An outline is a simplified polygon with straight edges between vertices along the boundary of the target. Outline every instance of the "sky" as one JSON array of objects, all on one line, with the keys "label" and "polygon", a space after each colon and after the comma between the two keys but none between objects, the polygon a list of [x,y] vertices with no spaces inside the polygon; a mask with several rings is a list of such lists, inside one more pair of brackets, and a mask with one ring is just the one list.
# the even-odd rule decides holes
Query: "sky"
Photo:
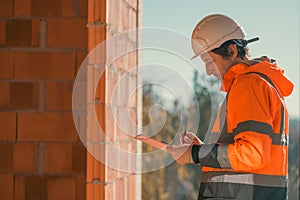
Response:
[{"label": "sky", "polygon": [[[257,42],[249,44],[250,54],[252,58],[258,57],[266,55],[277,60],[278,65],[285,70],[285,74],[295,85],[292,95],[286,98],[287,107],[291,116],[299,117],[299,48],[300,44],[299,37],[299,31],[300,17],[299,12],[300,4],[300,0],[289,0],[285,1],[279,0],[253,0],[249,1],[233,0],[220,1],[206,0],[190,0],[186,1],[180,0],[143,0],[142,28],[154,27],[171,30],[183,35],[189,39],[193,30],[200,19],[210,14],[224,14],[233,18],[243,27],[246,33],[246,39],[250,39],[257,36],[261,39]],[[169,56],[162,53],[152,53],[142,52],[143,57],[142,62],[148,64],[154,60],[165,65],[174,65],[174,59]],[[187,77],[192,78],[189,70],[179,69],[183,73],[188,73]],[[159,73],[156,73],[155,77],[159,78]],[[191,47],[188,53],[192,54]],[[160,57],[155,60],[154,57]]]}]

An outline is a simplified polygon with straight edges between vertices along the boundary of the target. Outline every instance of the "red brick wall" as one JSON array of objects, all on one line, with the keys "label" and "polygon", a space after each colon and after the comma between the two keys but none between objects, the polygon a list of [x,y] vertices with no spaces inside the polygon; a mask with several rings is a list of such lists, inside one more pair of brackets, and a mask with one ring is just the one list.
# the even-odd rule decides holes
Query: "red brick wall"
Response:
[{"label": "red brick wall", "polygon": [[85,185],[86,173],[86,150],[79,139],[74,126],[71,109],[73,83],[79,66],[87,53],[88,35],[86,26],[87,22],[88,4],[87,0],[0,0],[0,7],[0,130],[0,199],[85,199],[86,193]]},{"label": "red brick wall", "polygon": [[[138,65],[138,53],[134,52],[116,60],[108,66],[103,65],[103,61],[108,61],[104,59],[100,61],[99,66],[105,70],[97,89],[96,94],[88,93],[88,99],[90,99],[91,109],[87,112],[93,112],[93,106],[96,106],[97,116],[106,137],[99,138],[91,134],[95,132],[95,127],[91,125],[87,127],[87,133],[89,136],[89,142],[94,144],[88,145],[92,154],[101,154],[105,157],[103,160],[111,162],[123,168],[135,167],[137,163],[136,159],[130,159],[127,154],[121,156],[118,152],[111,151],[115,147],[123,150],[134,153],[138,151],[136,142],[120,129],[116,124],[116,120],[120,119],[122,112],[128,109],[128,105],[121,106],[124,102],[128,101],[129,88],[135,87],[137,83],[137,76],[131,77],[130,81],[123,85],[121,89],[123,95],[120,102],[111,103],[111,98],[112,92],[115,88],[121,77]],[[138,21],[140,13],[138,0],[112,0],[105,2],[101,0],[89,0],[88,24],[89,34],[88,45],[91,52],[98,44],[106,40],[109,40],[121,32],[131,30],[139,27]],[[139,195],[140,191],[136,187],[140,178],[130,170],[130,172],[124,172],[117,168],[108,166],[94,158],[89,152],[87,158],[87,199],[111,199],[124,200],[139,199]],[[108,48],[116,50],[120,48],[126,48],[126,41],[117,39],[113,47],[110,43]],[[89,66],[87,74],[88,80],[92,80],[96,70]],[[137,108],[137,103],[133,101],[130,109],[136,116]],[[132,126],[132,134],[136,133],[136,127]],[[94,87],[88,81],[88,88]],[[112,114],[112,109],[117,113],[114,117]],[[136,43],[138,38],[134,38],[132,42]],[[114,59],[105,54],[107,59]],[[137,99],[137,97],[132,97],[132,99]],[[88,118],[88,124],[91,119]]]},{"label": "red brick wall", "polygon": [[[119,33],[139,26],[139,0],[0,0],[0,150],[0,199],[130,199],[139,199],[140,189],[136,187],[140,178],[133,173],[122,172],[111,168],[100,162],[88,153],[77,135],[72,116],[72,91],[77,72],[87,53],[104,40]],[[122,132],[114,123],[114,118],[108,110],[112,107],[119,106],[117,112],[120,117],[123,109],[127,108],[109,103],[111,89],[119,80],[115,77],[120,77],[138,64],[138,53],[133,53],[121,59],[110,67],[117,76],[110,71],[106,71],[99,84],[95,96],[87,89],[87,94],[90,101],[95,103],[99,123],[113,141],[107,141],[103,137],[96,140],[102,140],[104,145],[95,147],[95,151],[114,159],[121,165],[136,166],[136,160],[112,154],[109,150],[111,144],[130,152],[138,152],[136,143]],[[123,94],[136,84],[138,76],[134,76],[124,87]],[[131,112],[136,115],[137,109],[136,97],[132,97]],[[91,78],[95,72],[89,70],[87,79]],[[92,132],[95,124],[88,127],[87,131]],[[118,48],[123,48],[119,43]]]}]

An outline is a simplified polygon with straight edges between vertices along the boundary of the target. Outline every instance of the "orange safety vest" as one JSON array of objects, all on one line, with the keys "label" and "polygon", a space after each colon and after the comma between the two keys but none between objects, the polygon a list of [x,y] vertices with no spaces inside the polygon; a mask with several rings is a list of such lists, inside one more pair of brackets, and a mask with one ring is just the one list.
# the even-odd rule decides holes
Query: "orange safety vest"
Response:
[{"label": "orange safety vest", "polygon": [[224,76],[223,83],[223,90],[227,92],[227,96],[220,110],[212,131],[210,139],[211,143],[200,146],[193,146],[192,151],[193,158],[196,156],[202,167],[202,173],[201,184],[199,194],[199,199],[224,199],[229,198],[245,200],[249,199],[262,200],[270,199],[274,200],[279,199],[287,199],[288,149],[288,114],[283,97],[290,95],[293,89],[293,85],[283,74],[283,70],[276,65],[268,62],[258,62],[252,65],[245,63],[240,63],[231,67]]}]

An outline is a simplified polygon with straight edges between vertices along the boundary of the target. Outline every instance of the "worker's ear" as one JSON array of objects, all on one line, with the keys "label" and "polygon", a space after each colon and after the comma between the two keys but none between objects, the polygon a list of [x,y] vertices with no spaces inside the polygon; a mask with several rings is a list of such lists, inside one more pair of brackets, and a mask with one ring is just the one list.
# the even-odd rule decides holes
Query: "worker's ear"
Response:
[{"label": "worker's ear", "polygon": [[230,44],[228,47],[228,53],[231,58],[236,58],[238,54],[238,50],[236,44]]}]

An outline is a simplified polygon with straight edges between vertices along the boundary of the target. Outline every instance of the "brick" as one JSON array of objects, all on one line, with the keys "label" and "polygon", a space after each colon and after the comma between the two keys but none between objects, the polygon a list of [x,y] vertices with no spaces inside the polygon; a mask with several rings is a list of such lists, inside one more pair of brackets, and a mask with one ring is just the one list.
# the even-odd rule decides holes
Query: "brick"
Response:
[{"label": "brick", "polygon": [[14,112],[0,112],[0,140],[3,141],[15,141],[16,139],[16,113]]},{"label": "brick", "polygon": [[107,95],[107,101],[111,102],[113,105],[118,106],[125,108],[129,107],[128,103],[130,99],[130,91],[136,84],[136,83],[132,78],[131,76],[127,74],[123,74],[119,73],[119,77],[116,78],[115,82],[112,82],[108,80],[107,88],[114,87],[110,90],[112,91],[111,94]]},{"label": "brick", "polygon": [[76,74],[83,63],[85,59],[86,59],[88,55],[86,51],[77,51],[76,54]]},{"label": "brick", "polygon": [[105,22],[106,20],[106,1],[99,0],[95,0],[94,15],[95,19],[93,20],[98,21],[100,21]]},{"label": "brick", "polygon": [[[94,0],[90,0],[92,1],[88,1],[88,21],[91,22],[99,21],[104,22],[106,21],[106,1]],[[116,9],[114,13],[117,13]]]},{"label": "brick", "polygon": [[127,197],[127,186],[126,179],[122,178],[120,180],[119,178],[116,182],[116,186],[115,191],[116,191],[118,192],[115,192],[116,198],[116,200],[125,200],[129,199]]},{"label": "brick", "polygon": [[22,16],[31,16],[31,0],[14,0],[14,15],[15,17]]},{"label": "brick", "polygon": [[120,76],[120,74],[118,70],[115,69],[117,68],[108,68],[106,71],[106,89],[107,91],[105,97],[105,102],[109,103],[110,104],[116,105],[115,102],[116,100],[117,102],[118,93],[116,89],[117,89],[116,87],[118,83],[118,80]]},{"label": "brick", "polygon": [[129,161],[128,170],[129,173],[133,173],[137,172],[137,162],[136,155],[137,151],[136,146],[136,142],[134,141],[135,142],[128,143],[128,149],[129,159],[128,157]]},{"label": "brick", "polygon": [[[89,150],[87,154],[87,172],[86,170],[87,178],[87,182],[92,182],[95,180],[99,181],[103,183],[105,182],[105,164],[96,159],[94,156],[95,155],[93,149],[91,151],[91,146],[88,147]],[[102,154],[103,154],[103,152],[99,152]]]},{"label": "brick", "polygon": [[38,0],[31,0],[32,14],[32,16],[36,16],[40,17],[47,16],[61,16],[62,10],[61,0],[46,0],[42,1]]},{"label": "brick", "polygon": [[105,192],[104,188],[105,188],[104,184],[96,184],[88,183],[86,186],[87,190],[86,197],[87,200],[102,199],[100,200],[108,199],[110,198],[105,198],[105,193],[103,192]]},{"label": "brick", "polygon": [[[115,67],[111,68],[108,68],[106,71],[106,79],[105,90],[107,91],[106,94],[105,102],[116,106],[120,104],[118,103],[121,100],[119,99],[124,99],[122,98],[124,97],[120,98],[120,85],[118,82],[120,79],[120,71]],[[123,87],[126,87],[126,89],[128,88],[124,85]]]},{"label": "brick", "polygon": [[121,26],[120,24],[121,30],[122,32],[130,30],[130,28],[129,24],[131,19],[129,15],[129,8],[127,6],[123,6],[120,13],[121,15]]},{"label": "brick", "polygon": [[88,27],[88,39],[89,37],[88,44],[89,50],[91,51],[95,48],[97,48],[97,44],[98,45],[106,39],[106,35],[107,27],[105,26],[96,27],[92,26],[93,27]]},{"label": "brick", "polygon": [[137,6],[138,4],[136,0],[125,0],[126,2],[127,4],[128,2],[128,6],[132,9],[137,10]]},{"label": "brick", "polygon": [[84,143],[87,141],[87,134],[86,136],[87,130],[87,122],[86,115],[85,111],[82,112],[73,110],[74,118],[74,123],[76,123],[76,127],[77,133],[81,141]]},{"label": "brick", "polygon": [[[96,68],[91,66],[90,64],[87,68],[87,88],[89,88],[89,90],[87,90],[87,100],[89,103],[93,103],[96,98],[98,102],[105,103],[105,85],[106,81],[105,68],[103,67]],[[93,87],[93,91],[92,89]]]},{"label": "brick", "polygon": [[[93,192],[94,186],[95,185],[91,183],[87,183],[86,188],[86,200],[93,200],[94,198]],[[103,197],[102,199],[104,199]]]},{"label": "brick", "polygon": [[[5,46],[10,47],[27,47],[38,46],[36,37],[38,37],[38,34],[39,30],[38,25],[39,25],[36,20],[26,19],[10,19],[12,20],[7,20],[6,25],[6,37]],[[33,37],[34,39],[36,41],[33,41]]]},{"label": "brick", "polygon": [[78,16],[79,10],[79,1],[77,0],[76,1],[70,0],[62,0],[61,3],[62,8],[61,11],[61,16],[67,17],[72,16]]},{"label": "brick", "polygon": [[104,189],[103,184],[99,183],[101,184],[94,184],[93,191],[94,200],[95,199],[104,199]]},{"label": "brick", "polygon": [[27,143],[16,143],[18,144],[14,144],[13,159],[13,166],[14,172],[36,172],[37,170],[37,144]]},{"label": "brick", "polygon": [[119,25],[121,20],[121,14],[122,10],[121,10],[123,3],[122,1],[115,0],[111,0],[108,5],[107,8],[107,18],[106,20],[109,24],[112,30],[115,30],[113,31],[118,32],[120,29]]},{"label": "brick", "polygon": [[89,182],[96,180],[103,182],[105,181],[105,144],[101,143],[103,144],[88,144],[87,147],[89,153],[88,156],[89,156],[88,163],[87,165],[89,170],[88,174]]},{"label": "brick", "polygon": [[104,189],[105,191],[105,199],[109,200],[111,199],[115,199],[114,197],[117,191],[115,189],[114,183],[108,183],[110,184],[106,184]]},{"label": "brick", "polygon": [[10,90],[11,108],[14,109],[37,109],[39,105],[39,83],[37,82],[12,82],[10,85]]},{"label": "brick", "polygon": [[131,154],[132,152],[134,156],[134,153],[137,153],[137,142],[138,141],[134,140],[128,144],[128,150]]},{"label": "brick", "polygon": [[72,96],[73,82],[46,82],[46,109],[49,110],[60,110],[71,111],[72,107]]},{"label": "brick", "polygon": [[79,0],[79,16],[82,17],[87,17],[88,9],[88,1],[84,0]]},{"label": "brick", "polygon": [[[114,49],[113,48],[109,48],[106,46],[112,46],[111,44],[115,40],[109,40],[110,42],[111,43],[103,42],[106,38],[106,27],[94,27],[88,26],[88,39],[89,37],[88,46],[88,51],[90,52],[88,56],[88,65],[94,68],[106,67],[108,62],[112,62],[108,59],[108,53],[112,54]],[[107,51],[110,50],[109,52]]]},{"label": "brick", "polygon": [[132,175],[131,175],[127,177],[128,179],[128,199],[136,199],[136,176]]},{"label": "brick", "polygon": [[0,81],[0,89],[1,93],[0,104],[0,109],[2,110],[6,110],[10,109],[10,100],[11,102],[10,95],[10,82],[8,81]]},{"label": "brick", "polygon": [[95,158],[94,158],[90,152],[91,151],[87,151],[87,157],[86,168],[87,166],[86,174],[87,178],[86,179],[87,182],[92,182],[93,180],[93,163]]},{"label": "brick", "polygon": [[105,160],[105,144],[100,144],[98,145],[94,145],[94,150],[93,155],[95,159],[93,161],[93,180],[99,180],[100,182],[104,182],[105,180]]},{"label": "brick", "polygon": [[44,172],[47,173],[71,173],[72,171],[72,148],[71,144],[51,143],[45,145],[45,153]]},{"label": "brick", "polygon": [[14,198],[15,200],[36,199],[47,199],[47,183],[50,177],[51,176],[43,175],[21,175],[17,174],[15,175],[14,184]]},{"label": "brick", "polygon": [[129,165],[130,159],[128,149],[128,144],[126,143],[119,143],[118,149],[119,151],[119,156],[118,161],[119,159],[118,174],[118,178],[121,178],[127,176],[129,169]]},{"label": "brick", "polygon": [[[129,20],[130,18],[129,23],[129,30],[132,30],[137,28],[137,11],[133,10],[130,8],[129,11]],[[134,41],[136,41],[135,39]]]},{"label": "brick", "polygon": [[26,185],[26,180],[25,176],[21,175],[15,175],[14,186],[14,191],[15,189],[14,195],[14,199],[17,200],[25,200],[26,198],[26,189],[25,191]]},{"label": "brick", "polygon": [[39,100],[39,84],[36,82],[14,82],[4,81],[0,81],[0,89],[2,93],[3,97],[0,100],[0,108],[5,110],[16,109],[36,109],[38,108]]},{"label": "brick", "polygon": [[87,23],[85,19],[48,19],[48,23],[47,34],[48,38],[47,42],[47,46],[51,48],[86,48],[87,46],[87,32],[86,23]]},{"label": "brick", "polygon": [[[117,108],[109,105],[105,105],[105,112],[106,113],[99,112],[96,108],[97,115],[100,116],[102,115],[106,118],[102,120],[105,124],[105,131],[106,141],[109,142],[115,142],[117,138],[116,131],[117,133],[117,123],[114,117],[114,113],[116,115]],[[100,117],[99,117],[98,118],[99,123],[101,119]],[[100,106],[104,106],[104,105],[102,105]]]},{"label": "brick", "polygon": [[82,0],[75,0],[77,1],[69,0],[63,0],[62,3],[62,16],[65,17],[72,17],[76,16],[76,17],[80,16],[84,16],[83,14],[84,10],[86,14],[86,8],[85,4],[87,4],[87,1],[83,2]]},{"label": "brick", "polygon": [[[13,78],[14,64],[14,52],[8,51],[0,51],[0,79],[8,79]],[[1,46],[1,42],[0,40],[0,44]]]},{"label": "brick", "polygon": [[0,174],[0,191],[1,199],[9,200],[13,200],[14,184],[14,175],[12,174]]},{"label": "brick", "polygon": [[43,34],[41,33],[40,32],[40,20],[38,19],[32,19],[32,30],[31,45],[33,47],[37,47],[39,46],[40,38],[40,34]]},{"label": "brick", "polygon": [[124,74],[124,72],[128,72],[128,56],[127,52],[129,44],[130,44],[128,39],[123,37],[124,38],[118,38],[117,43],[116,41],[115,47],[117,50],[117,51],[116,55],[120,57],[114,58],[114,63],[113,61],[112,66],[117,67],[117,69],[121,72],[120,76],[123,76]]},{"label": "brick", "polygon": [[5,45],[6,35],[6,21],[4,20],[0,20],[0,46],[1,46]]},{"label": "brick", "polygon": [[[95,142],[102,142],[107,140],[108,139],[104,136],[108,136],[105,132],[110,131],[114,129],[111,129],[107,130],[107,125],[105,121],[106,116],[106,112],[107,106],[102,104],[94,104],[96,105],[89,106],[88,115],[88,121],[90,124],[91,125],[88,124],[88,131],[89,140]],[[109,141],[113,141],[113,132],[112,135],[109,135],[112,136]],[[96,112],[96,117],[94,113],[91,112]]]},{"label": "brick", "polygon": [[74,79],[75,69],[75,52],[16,52],[15,57],[15,70],[14,77],[17,79],[23,79],[27,80],[29,79],[58,80],[70,80]]},{"label": "brick", "polygon": [[[138,65],[137,59],[138,53],[135,51],[128,53],[128,70],[131,70],[131,75],[133,76],[137,76],[136,75],[138,72],[138,67],[137,69]],[[133,68],[134,71],[132,71]],[[135,39],[134,41],[136,41]]]},{"label": "brick", "polygon": [[17,174],[15,175],[14,184],[14,188],[15,186],[14,193],[14,199],[16,200],[35,199],[47,199],[47,181],[49,178],[49,176],[43,175],[44,176],[34,175],[21,175]]},{"label": "brick", "polygon": [[0,144],[0,172],[10,172],[12,171],[13,161],[13,144],[9,144],[4,143]]},{"label": "brick", "polygon": [[105,103],[105,99],[107,94],[107,90],[105,89],[106,87],[107,82],[105,73],[102,73],[102,74],[98,83],[94,97],[94,98],[99,100],[101,103]]},{"label": "brick", "polygon": [[95,17],[94,10],[95,4],[95,0],[90,0],[92,1],[88,1],[88,22],[93,22],[95,20],[94,15]]},{"label": "brick", "polygon": [[26,112],[19,112],[18,115],[18,140],[21,141],[77,141],[78,137],[75,128],[72,116],[72,113],[61,113],[63,114],[53,112],[49,113],[48,112],[44,113]]},{"label": "brick", "polygon": [[131,117],[132,117],[131,113],[133,112],[132,109],[128,108],[129,109],[124,108],[118,110],[117,117],[115,120],[117,121],[117,138],[115,138],[119,141],[123,141],[130,140],[131,137],[136,135],[136,123],[132,121]]},{"label": "brick", "polygon": [[[83,176],[79,175],[81,176],[76,176],[76,196],[75,200],[85,200],[86,198],[86,177],[82,175]],[[100,197],[99,199],[101,199]]]},{"label": "brick", "polygon": [[76,181],[75,177],[65,176],[54,176],[49,179],[47,185],[47,191],[48,197],[47,195],[47,200],[68,199],[75,199],[76,195]]},{"label": "brick", "polygon": [[85,148],[82,143],[77,143],[79,144],[73,144],[72,147],[72,170],[74,173],[78,173],[85,174],[86,172],[86,158],[87,152]]},{"label": "brick", "polygon": [[75,0],[77,1],[71,0],[63,0],[62,3],[62,11],[61,15],[65,17],[71,16],[82,17],[86,17],[87,15],[87,5],[88,1],[84,0]]},{"label": "brick", "polygon": [[32,15],[34,16],[38,16],[42,17],[43,16],[72,17],[76,16],[79,17],[83,17],[87,15],[87,1],[85,0],[75,0],[77,1],[69,0],[65,0],[61,1],[57,0],[52,0],[54,1],[48,0],[44,1],[32,0],[31,6],[32,8]]},{"label": "brick", "polygon": [[8,17],[12,16],[13,10],[13,1],[11,0],[1,0],[0,12],[0,16],[3,17]]},{"label": "brick", "polygon": [[105,181],[106,183],[113,182],[118,178],[118,168],[119,164],[117,148],[116,144],[108,144],[104,145],[106,146],[106,166],[105,170],[106,174],[105,175]]}]

